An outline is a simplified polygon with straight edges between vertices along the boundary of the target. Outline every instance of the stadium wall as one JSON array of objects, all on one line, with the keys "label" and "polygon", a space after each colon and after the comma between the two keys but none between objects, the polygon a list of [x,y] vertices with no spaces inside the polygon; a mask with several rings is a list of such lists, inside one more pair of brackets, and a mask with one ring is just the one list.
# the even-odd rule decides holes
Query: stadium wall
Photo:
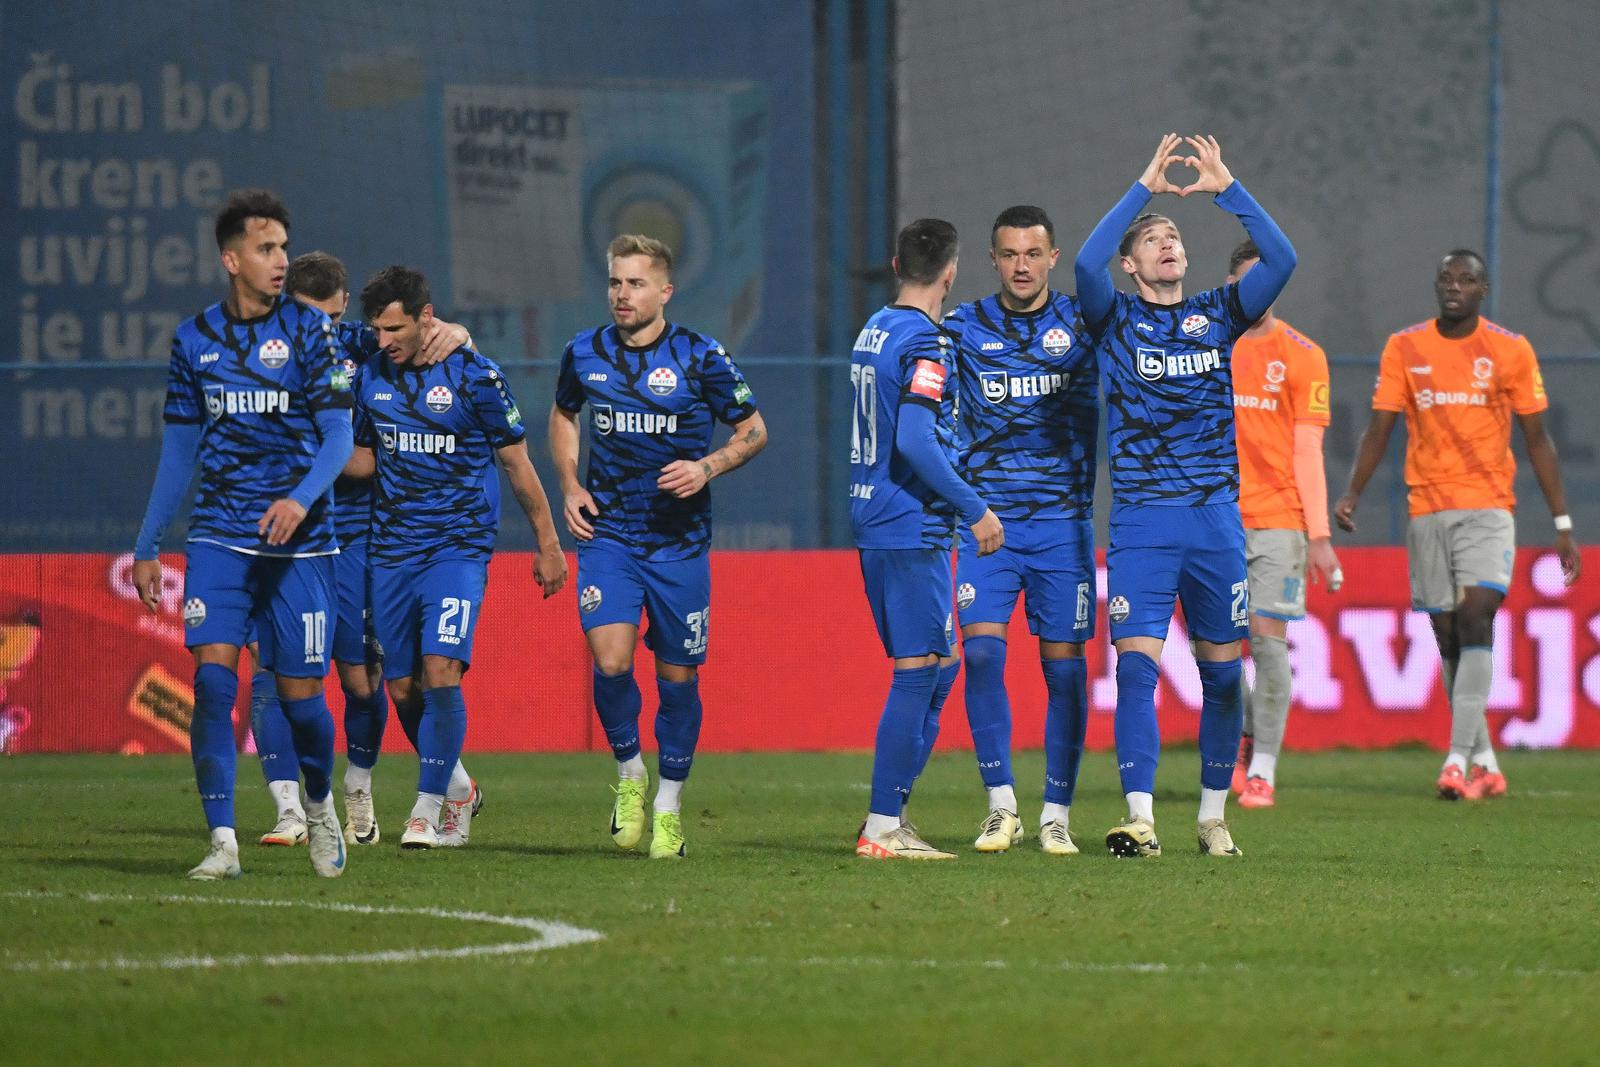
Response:
[{"label": "stadium wall", "polygon": [[[167,599],[156,616],[141,607],[129,581],[131,556],[12,554],[0,558],[0,752],[186,752],[193,666],[182,644],[181,557],[169,554]],[[701,745],[706,752],[866,749],[871,745],[889,673],[863,599],[856,555],[849,551],[713,552],[714,628],[701,686],[707,710]],[[1308,618],[1289,627],[1297,699],[1286,742],[1290,749],[1373,748],[1414,742],[1440,748],[1448,736],[1449,719],[1427,617],[1409,610],[1404,552],[1394,548],[1345,549],[1346,586],[1335,596],[1312,586]],[[572,584],[548,602],[540,601],[526,553],[496,555],[465,689],[469,708],[468,751],[605,751],[589,697],[590,670]],[[1511,594],[1497,619],[1490,720],[1500,747],[1600,748],[1600,590],[1592,582],[1567,590],[1551,553],[1522,550]],[[1173,624],[1158,697],[1164,739],[1181,742],[1196,737],[1200,690],[1180,623]],[[1041,746],[1045,693],[1026,625],[1019,612],[1008,669],[1018,747]],[[1102,573],[1097,638],[1089,648],[1092,749],[1111,744],[1115,662],[1108,655]],[[971,747],[958,683],[944,716],[941,748]],[[636,664],[645,696],[647,745],[655,701],[651,657],[642,647]],[[234,716],[240,747],[250,750],[246,685]],[[389,730],[385,747],[408,753],[399,729]],[[1589,574],[1600,568],[1598,548],[1584,554]],[[341,697],[336,682],[327,687],[338,719]]]}]

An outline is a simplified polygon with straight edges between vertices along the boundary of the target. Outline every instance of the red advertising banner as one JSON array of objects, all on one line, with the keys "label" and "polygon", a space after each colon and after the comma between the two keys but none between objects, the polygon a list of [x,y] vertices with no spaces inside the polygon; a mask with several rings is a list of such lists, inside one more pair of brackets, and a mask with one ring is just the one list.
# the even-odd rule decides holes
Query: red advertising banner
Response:
[{"label": "red advertising banner", "polygon": [[[181,555],[163,558],[170,572],[163,610],[152,616],[138,602],[130,583],[131,556],[3,554],[0,558],[0,752],[183,752],[192,708],[192,665],[182,643]],[[704,751],[864,749],[870,747],[891,673],[867,612],[856,555],[849,551],[714,553],[711,656],[702,673]],[[1347,582],[1337,595],[1313,586],[1307,619],[1289,626],[1295,702],[1286,741],[1288,748],[1379,747],[1414,741],[1443,747],[1450,720],[1428,618],[1410,610],[1403,549],[1347,549],[1341,553]],[[495,557],[466,689],[469,751],[584,751],[605,748],[590,702],[590,665],[579,627],[575,588],[542,602],[526,554]],[[1600,747],[1600,585],[1562,586],[1558,561],[1548,551],[1521,551],[1512,591],[1497,619],[1490,719],[1499,744],[1510,747]],[[1045,692],[1033,642],[1020,611],[1013,621],[1007,673],[1019,748],[1042,744]],[[1201,690],[1179,619],[1163,656],[1159,703],[1164,739],[1195,737]],[[1111,745],[1115,655],[1107,646],[1102,575],[1098,638],[1089,649],[1092,748]],[[959,681],[945,712],[941,747],[970,747]],[[641,647],[637,662],[648,723],[656,703],[650,654]],[[248,685],[242,685],[235,717],[241,747],[248,750]],[[331,680],[328,697],[338,719],[343,699]],[[405,748],[399,729],[389,730],[386,746]],[[1585,554],[1590,574],[1600,568],[1599,550]]]}]

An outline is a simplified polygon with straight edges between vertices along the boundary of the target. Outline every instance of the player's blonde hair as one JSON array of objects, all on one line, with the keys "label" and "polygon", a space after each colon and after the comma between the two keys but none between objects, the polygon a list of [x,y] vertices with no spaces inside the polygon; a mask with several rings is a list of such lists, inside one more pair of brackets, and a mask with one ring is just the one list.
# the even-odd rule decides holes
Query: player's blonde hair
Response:
[{"label": "player's blonde hair", "polygon": [[610,242],[607,252],[608,263],[617,258],[638,255],[646,255],[670,277],[673,265],[673,253],[669,246],[660,240],[641,234],[624,234],[616,237]]}]

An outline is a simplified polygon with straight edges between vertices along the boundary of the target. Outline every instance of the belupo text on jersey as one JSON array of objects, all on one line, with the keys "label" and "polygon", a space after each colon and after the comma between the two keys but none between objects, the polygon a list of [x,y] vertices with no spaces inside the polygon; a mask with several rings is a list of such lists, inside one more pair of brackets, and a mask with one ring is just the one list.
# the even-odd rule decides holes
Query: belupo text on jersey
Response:
[{"label": "belupo text on jersey", "polygon": [[204,389],[207,412],[214,419],[237,414],[266,414],[287,412],[290,404],[290,393],[284,390],[248,389],[228,389],[221,385],[206,385]]},{"label": "belupo text on jersey", "polygon": [[1066,389],[1072,380],[1069,373],[1056,372],[1034,375],[1016,375],[1003,371],[985,371],[980,373],[983,397],[991,403],[999,403],[1007,399],[1018,399],[1048,396]]},{"label": "belupo text on jersey", "polygon": [[1191,376],[1204,374],[1223,368],[1223,358],[1221,352],[1215,348],[1168,355],[1163,349],[1139,346],[1136,353],[1136,367],[1141,378],[1152,382],[1167,377]]},{"label": "belupo text on jersey", "polygon": [[457,448],[456,434],[407,431],[401,431],[392,424],[374,423],[386,452],[435,455],[453,455]]},{"label": "belupo text on jersey", "polygon": [[592,408],[594,429],[601,434],[624,433],[659,435],[676,433],[678,426],[678,416],[674,414],[618,410],[614,411],[611,405],[593,404]]}]

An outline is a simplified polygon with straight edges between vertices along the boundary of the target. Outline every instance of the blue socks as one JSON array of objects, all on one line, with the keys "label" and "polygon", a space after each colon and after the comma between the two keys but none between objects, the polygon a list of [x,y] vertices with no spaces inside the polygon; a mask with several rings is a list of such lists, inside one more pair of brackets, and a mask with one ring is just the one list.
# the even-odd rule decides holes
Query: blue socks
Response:
[{"label": "blue socks", "polygon": [[324,694],[319,690],[315,695],[301,700],[282,701],[282,708],[290,728],[308,803],[319,803],[326,801],[330,793],[334,759],[335,728]]},{"label": "blue socks", "polygon": [[299,788],[299,772],[292,734],[277,693],[275,675],[269,671],[256,671],[252,677],[251,726],[263,776],[268,785],[278,781],[293,781]]},{"label": "blue socks", "polygon": [[[1160,672],[1156,662],[1144,653],[1130,652],[1119,655],[1116,666],[1117,698],[1114,723],[1115,745],[1123,793],[1137,792],[1152,793],[1160,746],[1154,695]],[[1236,746],[1238,738],[1236,730],[1234,740]]]},{"label": "blue socks", "polygon": [[1088,718],[1087,683],[1087,664],[1085,658],[1043,659],[1042,666],[1048,692],[1044,737],[1046,763],[1045,802],[1071,806],[1084,748]]},{"label": "blue socks", "polygon": [[1015,784],[1011,761],[1012,718],[1004,680],[1007,642],[997,636],[982,635],[964,639],[963,646],[968,671],[965,688],[966,709],[980,775],[984,786],[990,788]]},{"label": "blue socks", "polygon": [[453,771],[460,758],[466,733],[466,710],[460,686],[450,686],[422,691],[423,709],[417,737],[420,763],[418,792],[443,796],[447,793]]},{"label": "blue socks", "polygon": [[910,791],[924,753],[923,730],[931,709],[940,674],[937,663],[925,667],[895,671],[876,736],[870,811],[876,815],[898,816]]},{"label": "blue socks", "polygon": [[914,779],[919,778],[930,758],[939,735],[942,709],[962,668],[959,657],[948,666],[940,666],[930,704],[924,718],[922,748],[917,764]]},{"label": "blue socks", "polygon": [[[638,724],[642,703],[642,696],[631,669],[615,676],[606,676],[596,668],[592,672],[594,705],[616,760],[620,762],[640,755],[640,746]],[[695,727],[698,734],[698,718]]]},{"label": "blue socks", "polygon": [[[658,772],[661,779],[683,781],[688,777],[699,735],[703,716],[697,677],[687,682],[674,682],[658,677],[656,681],[660,704],[655,720],[655,735],[658,746]],[[638,750],[637,732],[635,728],[634,751]]]},{"label": "blue socks", "polygon": [[202,664],[195,672],[195,705],[190,730],[191,752],[198,790],[209,828],[234,827],[234,790],[237,754],[233,730],[232,711],[237,694],[238,680],[236,671],[217,664]]},{"label": "blue socks", "polygon": [[375,766],[380,750],[388,713],[388,703],[383,685],[380,683],[370,697],[361,697],[353,694],[348,688],[344,689],[345,703],[344,723],[347,743],[347,759],[350,764],[359,768],[370,769]]},{"label": "blue socks", "polygon": [[1243,727],[1243,711],[1240,686],[1242,671],[1240,659],[1221,662],[1198,662],[1202,687],[1202,701],[1198,737],[1198,743],[1201,760],[1201,784],[1204,789],[1225,790],[1229,788]]}]

